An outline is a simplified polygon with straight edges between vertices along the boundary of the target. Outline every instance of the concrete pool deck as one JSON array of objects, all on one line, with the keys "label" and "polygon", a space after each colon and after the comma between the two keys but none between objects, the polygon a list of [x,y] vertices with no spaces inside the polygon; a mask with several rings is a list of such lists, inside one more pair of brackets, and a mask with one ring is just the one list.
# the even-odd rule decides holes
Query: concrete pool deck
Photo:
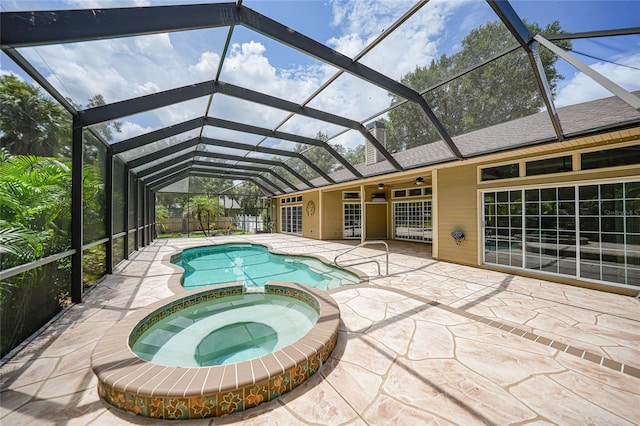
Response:
[{"label": "concrete pool deck", "polygon": [[[437,261],[430,258],[429,246],[392,241],[389,276],[375,278],[376,266],[370,263],[356,267],[372,277],[369,283],[330,291],[342,311],[337,347],[316,375],[283,397],[240,413],[212,419],[188,420],[188,424],[380,425],[455,424],[575,424],[640,425],[640,299]],[[128,314],[174,294],[167,285],[175,271],[162,262],[166,255],[190,246],[239,241],[266,244],[285,253],[318,255],[330,259],[354,244],[341,241],[320,241],[282,234],[260,234],[248,236],[158,240],[136,253],[85,295],[84,303],[72,307],[0,369],[0,423],[9,425],[36,424],[91,425],[183,423],[142,418],[116,409],[98,398],[97,380],[90,368],[91,353],[99,339]],[[361,248],[344,257],[345,261],[380,254],[375,248]]]}]

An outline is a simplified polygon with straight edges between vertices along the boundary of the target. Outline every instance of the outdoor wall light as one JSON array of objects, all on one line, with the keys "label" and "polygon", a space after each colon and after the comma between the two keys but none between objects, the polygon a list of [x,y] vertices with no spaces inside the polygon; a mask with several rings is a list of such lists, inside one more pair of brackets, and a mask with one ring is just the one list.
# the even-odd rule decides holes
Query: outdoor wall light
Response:
[{"label": "outdoor wall light", "polygon": [[459,245],[460,241],[465,239],[465,236],[463,230],[459,228],[456,228],[451,231],[451,235],[452,237],[455,241],[456,245]]},{"label": "outdoor wall light", "polygon": [[382,190],[384,189],[384,185],[385,184],[381,183],[379,184],[378,185],[378,190]]},{"label": "outdoor wall light", "polygon": [[417,177],[415,180],[415,185],[422,185],[424,182],[424,178],[422,177]]}]

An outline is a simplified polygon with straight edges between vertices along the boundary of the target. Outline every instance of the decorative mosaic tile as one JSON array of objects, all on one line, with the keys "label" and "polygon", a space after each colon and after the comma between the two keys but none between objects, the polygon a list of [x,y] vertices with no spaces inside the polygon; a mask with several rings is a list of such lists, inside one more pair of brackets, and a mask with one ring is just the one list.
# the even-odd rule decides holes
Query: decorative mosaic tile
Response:
[{"label": "decorative mosaic tile", "polygon": [[291,390],[291,381],[290,372],[285,372],[284,374],[278,375],[270,378],[269,383],[269,401]]},{"label": "decorative mosaic tile", "polygon": [[127,393],[125,395],[125,410],[134,414],[139,415],[146,416],[147,414],[146,398],[141,396]]},{"label": "decorative mosaic tile", "polygon": [[251,386],[244,387],[244,408],[247,409],[256,406],[261,403],[269,401],[269,382],[270,381],[266,380]]},{"label": "decorative mosaic tile", "polygon": [[[172,419],[176,420],[219,416],[244,410],[274,399],[300,385],[319,369],[337,343],[337,323],[336,329],[322,347],[301,364],[284,373],[272,377],[259,383],[249,385],[243,388],[217,394],[184,398],[180,396],[170,397],[151,397],[125,393],[120,390],[104,385],[99,376],[98,393],[105,401],[118,408],[139,415],[159,419]],[[157,322],[183,309],[219,298],[242,295],[244,291],[243,285],[215,289],[178,299],[150,313],[140,320],[128,335],[130,345]],[[338,308],[326,303],[321,303],[311,294],[304,290],[284,285],[276,285],[268,284],[265,289],[266,294],[275,294],[297,299],[313,307],[321,314],[321,307],[329,307],[329,311]]]},{"label": "decorative mosaic tile", "polygon": [[213,395],[209,396],[200,396],[189,398],[189,418],[201,418],[212,417],[216,415],[217,395]]},{"label": "decorative mosaic tile", "polygon": [[181,420],[188,419],[189,417],[188,398],[164,398],[164,418],[171,420]]},{"label": "decorative mosaic tile", "polygon": [[322,364],[323,360],[320,352],[316,352],[309,360],[308,362],[309,376],[313,374],[319,369]]},{"label": "decorative mosaic tile", "polygon": [[296,387],[306,381],[309,376],[309,364],[307,360],[305,362],[296,366],[290,371],[290,375],[292,383],[292,389]]},{"label": "decorative mosaic tile", "polygon": [[153,397],[149,398],[146,398],[147,403],[148,417],[163,419],[164,417],[164,399],[160,397]]},{"label": "decorative mosaic tile", "polygon": [[216,415],[220,416],[244,410],[244,394],[243,389],[237,389],[224,393],[218,394],[218,401],[216,409]]}]

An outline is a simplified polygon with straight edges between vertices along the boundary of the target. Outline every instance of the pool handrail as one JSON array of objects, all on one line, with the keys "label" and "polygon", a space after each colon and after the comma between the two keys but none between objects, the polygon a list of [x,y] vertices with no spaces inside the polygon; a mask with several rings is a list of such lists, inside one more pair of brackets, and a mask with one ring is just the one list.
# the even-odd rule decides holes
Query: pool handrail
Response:
[{"label": "pool handrail", "polygon": [[378,276],[381,276],[380,269],[380,264],[378,260],[368,260],[356,263],[351,263],[347,265],[340,265],[338,262],[338,258],[358,248],[363,247],[368,245],[381,244],[385,246],[386,256],[386,272],[385,276],[389,274],[389,249],[388,245],[385,241],[379,240],[372,240],[363,242],[335,256],[334,261],[334,265],[340,267],[345,267],[359,265],[369,263],[376,263],[378,268]]}]

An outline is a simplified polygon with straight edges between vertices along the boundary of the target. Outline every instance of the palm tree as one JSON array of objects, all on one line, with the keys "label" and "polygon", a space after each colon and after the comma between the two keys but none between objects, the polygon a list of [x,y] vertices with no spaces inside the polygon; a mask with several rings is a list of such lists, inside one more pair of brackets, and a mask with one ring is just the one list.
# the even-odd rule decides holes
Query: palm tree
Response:
[{"label": "palm tree", "polygon": [[14,155],[32,155],[53,157],[58,152],[65,141],[69,141],[71,122],[69,114],[55,102],[45,97],[39,87],[32,85],[20,80],[15,75],[1,75],[0,80],[0,130],[4,133],[0,137],[0,146],[4,147]]},{"label": "palm tree", "polygon": [[204,235],[204,236],[208,236],[207,232],[206,232],[203,220],[206,218],[208,223],[216,216],[221,214],[222,208],[218,202],[212,202],[208,196],[193,196],[189,201],[190,210],[190,214],[192,218],[197,220]]},{"label": "palm tree", "polygon": [[55,159],[30,156],[12,156],[0,150],[0,229],[5,235],[13,235],[13,237],[4,239],[3,250],[10,252],[11,241],[16,242],[16,235],[21,234],[20,240],[32,242],[25,246],[19,259],[12,256],[3,256],[0,265],[3,269],[66,250],[70,244],[70,201],[71,171],[67,165]]},{"label": "palm tree", "polygon": [[[31,156],[12,156],[0,148],[0,269],[3,270],[67,250],[70,246],[70,168],[65,164],[54,159]],[[0,281],[0,319],[3,329],[0,339],[0,355],[5,354],[56,314],[67,301],[69,290],[69,263],[67,258],[38,267]]]}]

